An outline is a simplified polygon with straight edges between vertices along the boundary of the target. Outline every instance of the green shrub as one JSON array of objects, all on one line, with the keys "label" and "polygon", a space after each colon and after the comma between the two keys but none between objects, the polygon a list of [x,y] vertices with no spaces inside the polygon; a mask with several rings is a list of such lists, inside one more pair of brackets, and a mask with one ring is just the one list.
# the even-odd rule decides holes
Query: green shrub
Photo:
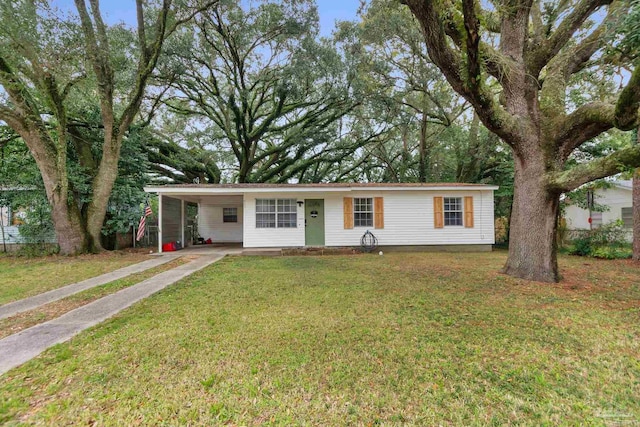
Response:
[{"label": "green shrub", "polygon": [[574,255],[585,256],[591,256],[596,258],[613,259],[627,258],[630,256],[629,245],[626,239],[626,232],[622,220],[616,220],[589,231],[584,235],[579,238],[573,240],[573,249],[570,253]]},{"label": "green shrub", "polygon": [[581,237],[573,241],[573,249],[570,253],[574,255],[585,256],[590,256],[592,252],[591,241],[588,237]]},{"label": "green shrub", "polygon": [[631,257],[632,253],[630,249],[624,248],[600,247],[593,251],[594,252],[590,255],[595,258],[606,259],[626,259]]}]

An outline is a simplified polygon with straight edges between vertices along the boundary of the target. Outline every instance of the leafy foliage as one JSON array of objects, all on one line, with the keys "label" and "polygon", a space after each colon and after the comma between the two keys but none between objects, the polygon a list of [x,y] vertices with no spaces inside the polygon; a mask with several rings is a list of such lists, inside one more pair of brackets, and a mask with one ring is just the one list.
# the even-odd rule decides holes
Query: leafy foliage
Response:
[{"label": "leafy foliage", "polygon": [[[156,65],[165,39],[201,10],[213,5],[217,0],[188,2],[154,2],[136,1],[137,25],[135,31],[123,24],[112,26],[105,25],[98,2],[75,1],[76,11],[68,15],[44,2],[23,1],[0,3],[0,84],[4,90],[0,93],[0,118],[23,138],[38,166],[52,211],[58,239],[62,252],[68,254],[100,250],[102,231],[110,198],[116,178],[123,142],[139,111],[147,83]],[[96,146],[97,136],[101,136],[100,147]]]},{"label": "leafy foliage", "polygon": [[610,188],[613,186],[609,181],[603,180],[598,180],[567,193],[560,209],[564,209],[569,205],[574,205],[580,208],[594,212],[608,212],[609,206],[598,203],[598,198],[594,192],[597,189],[603,189]]},{"label": "leafy foliage", "polygon": [[[207,132],[206,144],[190,139],[186,148],[195,151],[197,158],[204,158],[203,150],[232,153],[232,156],[216,156],[218,173],[203,175],[209,182],[221,179],[243,182],[285,182],[290,179],[305,181],[308,169],[334,163],[354,153],[358,145],[344,143],[341,127],[346,123],[341,120],[355,105],[349,95],[350,83],[343,60],[328,40],[317,39],[318,17],[314,2],[307,0],[286,0],[245,5],[234,2],[222,2],[197,18],[194,26],[184,29],[168,48],[161,70],[161,78],[173,88],[165,102],[171,112],[189,119],[193,126]],[[180,156],[178,148],[162,138],[154,143],[159,154],[175,153],[174,161]]]},{"label": "leafy foliage", "polygon": [[616,220],[589,231],[573,241],[573,248],[571,254],[583,256],[591,256],[597,258],[613,259],[622,258],[629,258],[631,254],[628,243],[626,239],[627,233],[622,220]]},{"label": "leafy foliage", "polygon": [[5,143],[0,146],[0,206],[7,206],[14,212],[20,211],[22,224],[19,226],[20,234],[25,243],[35,244],[50,240],[53,235],[53,226],[41,176],[27,148],[19,137],[17,137],[8,127],[0,127],[0,134],[5,135]]},{"label": "leafy foliage", "polygon": [[448,132],[454,121],[466,108],[464,101],[450,88],[428,56],[419,27],[409,12],[394,1],[376,0],[363,7],[360,13],[361,22],[341,22],[336,33],[336,42],[344,44],[352,62],[352,70],[357,76],[354,83],[362,97],[362,108],[354,112],[357,120],[369,122],[370,126],[383,130],[379,144],[367,146],[365,162],[362,168],[372,180],[400,182],[423,182],[447,179],[447,158],[451,156],[443,149],[459,129]]}]

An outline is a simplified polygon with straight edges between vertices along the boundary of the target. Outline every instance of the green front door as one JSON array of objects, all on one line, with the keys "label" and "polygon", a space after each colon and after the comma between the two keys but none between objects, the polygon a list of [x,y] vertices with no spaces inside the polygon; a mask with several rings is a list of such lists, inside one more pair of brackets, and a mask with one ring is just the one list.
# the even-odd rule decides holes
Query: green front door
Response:
[{"label": "green front door", "polygon": [[325,246],[324,216],[324,199],[304,199],[305,211],[305,246]]}]

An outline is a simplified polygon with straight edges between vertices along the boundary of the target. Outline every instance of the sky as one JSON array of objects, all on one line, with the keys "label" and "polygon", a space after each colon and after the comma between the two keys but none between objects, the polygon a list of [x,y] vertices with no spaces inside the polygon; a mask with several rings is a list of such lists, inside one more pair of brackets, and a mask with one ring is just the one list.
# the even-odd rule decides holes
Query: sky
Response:
[{"label": "sky", "polygon": [[[355,20],[356,16],[361,0],[316,0],[318,7],[320,22],[320,33],[324,36],[329,36],[334,29],[336,20]],[[111,24],[123,21],[131,24],[135,23],[135,0],[103,0],[100,5],[103,15],[107,23]],[[76,10],[72,0],[52,0],[50,4],[63,10]]]}]

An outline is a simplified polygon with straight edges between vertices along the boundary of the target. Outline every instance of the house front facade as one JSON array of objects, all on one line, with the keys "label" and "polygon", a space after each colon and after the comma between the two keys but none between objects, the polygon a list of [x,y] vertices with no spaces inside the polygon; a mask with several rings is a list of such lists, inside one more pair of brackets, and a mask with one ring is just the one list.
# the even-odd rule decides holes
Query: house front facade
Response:
[{"label": "house front facade", "polygon": [[159,194],[159,251],[163,244],[175,241],[184,242],[185,209],[187,204],[197,205],[197,233],[205,242],[241,244],[245,248],[350,247],[360,246],[360,239],[366,231],[373,233],[379,246],[473,246],[479,250],[489,250],[494,242],[493,192],[498,187],[478,184],[369,184],[356,183],[352,184],[255,184],[170,185],[145,187],[145,191]]}]

